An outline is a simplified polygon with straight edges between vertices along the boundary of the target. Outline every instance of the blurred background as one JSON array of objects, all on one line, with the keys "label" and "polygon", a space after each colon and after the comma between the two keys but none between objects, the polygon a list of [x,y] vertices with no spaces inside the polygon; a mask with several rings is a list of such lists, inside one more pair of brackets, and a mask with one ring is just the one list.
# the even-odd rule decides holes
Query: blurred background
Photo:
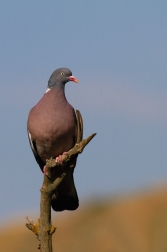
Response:
[{"label": "blurred background", "polygon": [[[74,76],[79,79],[79,84],[70,83],[66,84],[66,97],[73,106],[81,111],[84,122],[84,138],[97,131],[97,135],[90,143],[79,157],[75,171],[75,181],[80,201],[80,206],[78,210],[73,212],[54,213],[55,221],[59,220],[59,227],[54,238],[61,240],[63,235],[68,234],[67,244],[69,251],[95,251],[100,252],[129,251],[167,251],[167,243],[166,239],[167,231],[167,157],[166,153],[167,137],[167,70],[167,2],[150,0],[130,1],[117,0],[109,1],[89,0],[81,1],[72,0],[52,1],[15,1],[0,1],[0,83],[1,88],[0,97],[0,143],[1,163],[0,190],[0,223],[4,233],[0,230],[0,244],[2,251],[31,251],[36,248],[37,242],[31,233],[24,228],[26,214],[35,220],[39,214],[40,189],[43,179],[43,175],[35,161],[28,142],[26,126],[29,111],[39,100],[45,92],[50,75],[56,68],[67,67],[71,69]],[[8,243],[8,231],[20,237],[23,245],[15,250],[12,242]],[[77,238],[78,243],[74,242],[68,232],[68,227],[77,230],[73,238]],[[31,238],[35,244],[30,250]],[[20,232],[24,233],[24,238],[20,236]],[[10,250],[6,246],[11,244]],[[61,247],[60,251],[66,251]],[[17,239],[13,238],[14,243]]]}]

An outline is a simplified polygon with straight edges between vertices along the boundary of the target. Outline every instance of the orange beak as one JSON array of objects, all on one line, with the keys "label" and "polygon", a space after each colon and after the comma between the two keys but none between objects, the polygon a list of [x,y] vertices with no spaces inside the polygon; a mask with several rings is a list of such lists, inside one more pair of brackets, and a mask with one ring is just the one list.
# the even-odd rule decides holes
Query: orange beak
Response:
[{"label": "orange beak", "polygon": [[77,79],[73,76],[69,76],[68,78],[70,79],[68,80],[78,83],[78,79]]}]

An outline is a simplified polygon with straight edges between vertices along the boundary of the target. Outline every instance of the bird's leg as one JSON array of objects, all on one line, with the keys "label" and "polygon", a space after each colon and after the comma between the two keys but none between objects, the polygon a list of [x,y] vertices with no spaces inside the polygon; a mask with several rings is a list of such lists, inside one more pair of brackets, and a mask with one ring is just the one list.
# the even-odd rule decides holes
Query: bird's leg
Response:
[{"label": "bird's leg", "polygon": [[[43,171],[44,175],[46,175],[48,178],[49,176],[46,170],[46,165],[43,167]],[[48,159],[46,159],[46,163],[47,163]]]},{"label": "bird's leg", "polygon": [[[63,154],[58,156],[58,158],[57,156],[55,160],[56,162],[57,163],[62,166],[63,164],[62,160],[62,156],[65,154],[66,155],[68,155],[68,152],[63,152]],[[49,179],[50,178],[46,170],[46,164],[43,168],[43,172],[45,176],[46,175]],[[48,160],[49,159],[46,159],[46,163]]]},{"label": "bird's leg", "polygon": [[43,168],[43,172],[45,176],[46,175],[49,179],[50,178],[46,170],[46,164]]},{"label": "bird's leg", "polygon": [[43,168],[43,172],[46,176],[47,175],[46,168],[46,166],[44,166]]},{"label": "bird's leg", "polygon": [[55,160],[58,164],[63,165],[62,161],[62,157],[64,154],[68,155],[68,153],[67,152],[63,152],[63,154],[58,156],[58,158],[57,156]]}]

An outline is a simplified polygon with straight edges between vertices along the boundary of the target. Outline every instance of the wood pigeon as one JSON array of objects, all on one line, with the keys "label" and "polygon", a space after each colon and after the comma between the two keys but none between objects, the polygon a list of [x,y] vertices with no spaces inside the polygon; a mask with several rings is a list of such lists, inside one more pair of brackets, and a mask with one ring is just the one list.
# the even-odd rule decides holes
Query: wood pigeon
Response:
[{"label": "wood pigeon", "polygon": [[[61,163],[61,155],[65,152],[69,151],[76,143],[77,125],[77,121],[74,109],[68,102],[66,99],[64,90],[65,88],[65,84],[69,81],[73,81],[77,83],[78,81],[72,74],[70,70],[66,68],[59,68],[52,73],[48,82],[48,86],[46,92],[39,102],[30,110],[28,118],[28,134],[30,145],[36,160],[40,167],[42,171],[46,163],[46,159],[59,157],[57,158]],[[70,210],[74,210],[78,208],[79,202],[75,186],[73,176],[73,171],[75,170],[70,168],[70,172],[67,173],[67,175],[62,182],[59,187],[54,193],[52,197],[52,206],[53,210],[57,211]]]}]

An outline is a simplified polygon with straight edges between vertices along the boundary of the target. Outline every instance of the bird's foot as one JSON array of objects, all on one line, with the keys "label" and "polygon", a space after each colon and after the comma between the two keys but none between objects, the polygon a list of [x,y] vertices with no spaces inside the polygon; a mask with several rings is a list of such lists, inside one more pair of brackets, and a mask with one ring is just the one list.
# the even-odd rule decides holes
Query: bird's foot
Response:
[{"label": "bird's foot", "polygon": [[46,166],[44,166],[43,169],[44,176],[45,174],[48,178],[49,176],[46,170]]},{"label": "bird's foot", "polygon": [[68,153],[67,152],[63,152],[63,154],[58,156],[58,158],[57,156],[55,160],[59,165],[63,165],[62,161],[62,157],[64,154],[68,155]]}]

